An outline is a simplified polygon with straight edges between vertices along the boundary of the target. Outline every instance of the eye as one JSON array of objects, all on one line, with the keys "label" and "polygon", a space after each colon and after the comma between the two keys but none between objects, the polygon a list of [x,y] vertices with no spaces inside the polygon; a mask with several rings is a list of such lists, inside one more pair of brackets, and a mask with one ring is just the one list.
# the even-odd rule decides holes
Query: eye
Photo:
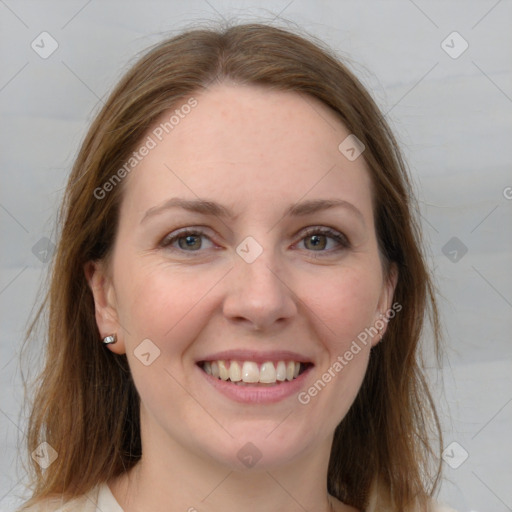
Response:
[{"label": "eye", "polygon": [[[160,244],[161,247],[166,248],[172,247],[172,249],[181,250],[188,252],[196,252],[201,249],[205,249],[202,237],[203,237],[212,243],[204,232],[200,230],[190,229],[185,229],[181,231],[167,235]],[[178,246],[175,246],[176,242]]]},{"label": "eye", "polygon": [[[350,243],[344,234],[330,228],[324,227],[314,227],[306,230],[303,237],[299,243],[304,243],[303,247],[310,252],[325,253],[330,253],[345,249],[350,247]],[[198,252],[202,249],[212,248],[214,244],[203,230],[186,228],[169,234],[159,243],[161,247],[171,250],[187,252]],[[205,247],[205,240],[210,244]]]},{"label": "eye", "polygon": [[[305,248],[314,252],[327,252],[329,253],[334,251],[349,248],[350,244],[346,236],[341,233],[330,228],[310,228],[305,232],[305,236],[301,240]],[[328,250],[329,241],[336,241],[334,249]]]}]

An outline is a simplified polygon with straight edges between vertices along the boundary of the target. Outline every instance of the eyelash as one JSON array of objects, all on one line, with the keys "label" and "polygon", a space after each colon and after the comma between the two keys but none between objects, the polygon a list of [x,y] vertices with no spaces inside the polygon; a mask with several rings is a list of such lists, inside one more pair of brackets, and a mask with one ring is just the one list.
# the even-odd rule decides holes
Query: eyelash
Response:
[{"label": "eyelash", "polygon": [[314,253],[317,252],[321,253],[325,252],[330,253],[338,251],[342,249],[346,249],[350,248],[350,243],[345,235],[331,228],[325,227],[314,227],[312,228],[307,228],[304,233],[300,241],[314,235],[323,235],[334,240],[339,243],[340,247],[336,249],[327,251],[309,251]]},{"label": "eyelash", "polygon": [[[314,235],[322,235],[335,240],[341,247],[336,249],[315,251],[307,251],[313,253],[325,253],[330,254],[341,250],[350,248],[350,243],[345,235],[333,229],[326,227],[316,227],[312,228],[307,228],[300,240],[301,241]],[[201,251],[186,251],[179,248],[169,248],[170,245],[181,238],[184,238],[188,236],[203,236],[209,238],[204,231],[187,228],[172,235],[168,235],[160,242],[160,247],[173,250],[178,250],[184,253],[196,253]]]}]

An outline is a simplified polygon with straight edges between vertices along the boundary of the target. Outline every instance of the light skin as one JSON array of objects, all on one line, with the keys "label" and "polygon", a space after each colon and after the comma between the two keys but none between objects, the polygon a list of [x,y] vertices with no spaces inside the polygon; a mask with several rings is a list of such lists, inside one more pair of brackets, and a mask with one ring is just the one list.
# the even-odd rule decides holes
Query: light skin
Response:
[{"label": "light skin", "polygon": [[[191,507],[203,511],[301,511],[355,510],[326,494],[327,468],[334,431],[354,401],[365,373],[371,348],[381,337],[376,336],[305,406],[294,395],[272,404],[238,403],[220,393],[198,372],[197,361],[218,351],[240,349],[263,351],[289,350],[305,354],[313,364],[300,390],[307,390],[350,346],[353,340],[390,308],[397,275],[386,276],[378,250],[373,218],[370,176],[362,156],[351,163],[337,148],[349,133],[327,106],[295,93],[271,91],[262,87],[219,84],[194,96],[199,103],[138,165],[125,180],[119,227],[112,255],[108,262],[92,262],[86,266],[86,274],[95,299],[97,325],[102,336],[117,332],[118,342],[105,348],[117,354],[126,354],[141,401],[142,460],[129,472],[107,483],[125,512],[149,510],[154,512],[185,511]],[[232,210],[234,217],[219,217],[175,207],[144,216],[148,210],[160,206],[173,197],[214,201]],[[349,204],[298,216],[283,215],[288,207],[308,200],[341,200]],[[250,235],[264,250],[251,264],[236,253],[237,246]],[[158,347],[161,355],[146,367],[133,352],[145,338]],[[164,248],[160,243],[166,236],[188,226],[205,233],[191,238],[191,250],[182,237]],[[249,442],[256,446],[262,458],[251,468],[244,467],[236,453]],[[328,227],[348,238],[348,247],[317,230]]]}]

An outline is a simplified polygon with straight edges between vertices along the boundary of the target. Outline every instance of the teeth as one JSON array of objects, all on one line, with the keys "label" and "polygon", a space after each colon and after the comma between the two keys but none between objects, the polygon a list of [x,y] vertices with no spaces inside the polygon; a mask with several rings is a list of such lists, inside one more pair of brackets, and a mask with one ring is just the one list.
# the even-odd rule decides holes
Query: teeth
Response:
[{"label": "teeth", "polygon": [[279,361],[277,365],[276,372],[276,378],[278,381],[282,381],[286,380],[286,365],[283,361]]},{"label": "teeth", "polygon": [[219,360],[218,363],[219,368],[220,378],[225,381],[228,380],[229,376],[229,373],[227,368],[226,367],[225,361]]},{"label": "teeth", "polygon": [[276,383],[276,368],[272,362],[265,362],[261,367],[259,374],[259,382],[264,383]]},{"label": "teeth", "polygon": [[242,374],[239,363],[235,361],[234,361],[230,363],[229,372],[229,377],[232,382],[237,382],[241,380],[242,380]]},{"label": "teeth", "polygon": [[242,380],[247,383],[255,383],[259,382],[260,378],[260,372],[257,364],[254,362],[244,361],[242,369]]},{"label": "teeth", "polygon": [[291,361],[287,363],[286,372],[286,379],[289,381],[293,380],[293,378],[295,371],[295,363],[292,361]]},{"label": "teeth", "polygon": [[207,361],[203,363],[203,370],[208,374],[216,378],[226,381],[228,380],[239,383],[239,385],[252,384],[259,383],[269,385],[277,383],[275,382],[291,381],[298,377],[300,370],[300,362],[292,361],[278,361],[277,364],[271,361],[264,362],[260,367],[256,362],[250,361],[242,361],[244,362],[219,360],[217,361]]}]

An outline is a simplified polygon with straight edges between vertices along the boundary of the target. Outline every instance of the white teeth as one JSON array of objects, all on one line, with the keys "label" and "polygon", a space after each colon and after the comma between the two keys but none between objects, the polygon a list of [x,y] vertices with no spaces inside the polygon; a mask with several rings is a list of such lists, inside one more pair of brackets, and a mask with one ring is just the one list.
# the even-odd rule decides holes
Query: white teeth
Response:
[{"label": "white teeth", "polygon": [[286,380],[286,365],[283,361],[279,361],[277,365],[276,372],[276,377],[277,381],[282,381]]},{"label": "white teeth", "polygon": [[259,372],[259,382],[264,383],[276,383],[276,369],[272,361],[263,363]]},{"label": "white teeth", "polygon": [[259,382],[260,378],[260,372],[258,366],[255,362],[245,361],[242,368],[242,380],[247,383],[255,383]]},{"label": "white teeth", "polygon": [[295,363],[292,361],[291,361],[287,363],[286,372],[286,379],[289,381],[293,380],[294,375],[295,371]]},{"label": "white teeth", "polygon": [[285,381],[291,381],[298,377],[301,366],[301,362],[291,361],[279,361],[275,363],[271,361],[267,361],[259,366],[258,363],[251,361],[242,361],[244,362],[219,360],[217,361],[205,361],[203,365],[203,370],[208,374],[214,377],[225,381],[229,380],[241,384],[239,385],[260,383],[266,385],[270,385]]},{"label": "white teeth", "polygon": [[230,365],[229,370],[229,377],[232,382],[237,382],[241,380],[242,380],[242,375],[240,366],[237,361],[233,361]]},{"label": "white teeth", "polygon": [[218,362],[220,378],[225,381],[228,380],[229,376],[229,372],[227,368],[226,367],[225,361],[221,360],[218,361]]}]

